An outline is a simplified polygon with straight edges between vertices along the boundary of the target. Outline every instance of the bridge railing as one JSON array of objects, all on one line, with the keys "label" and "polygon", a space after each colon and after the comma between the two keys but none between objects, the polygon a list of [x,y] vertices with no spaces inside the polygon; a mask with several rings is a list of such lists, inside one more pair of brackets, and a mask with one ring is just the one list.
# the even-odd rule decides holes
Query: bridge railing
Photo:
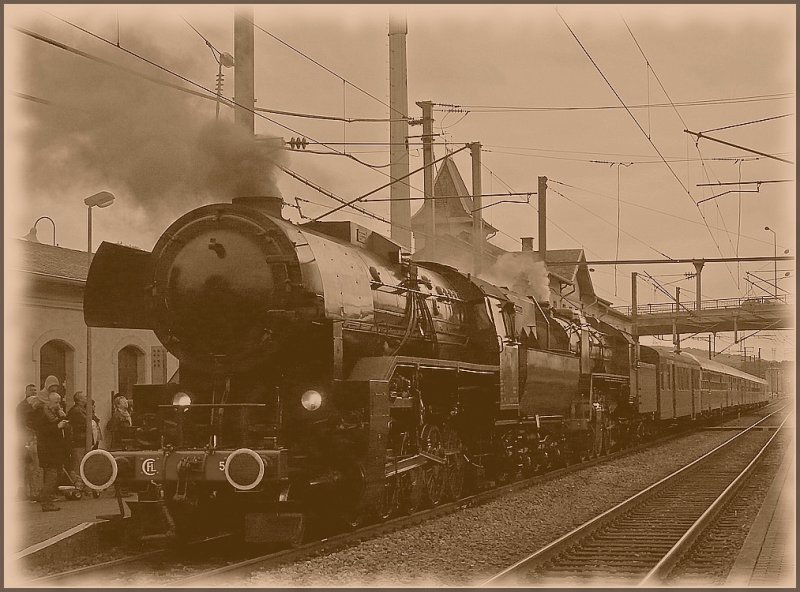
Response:
[{"label": "bridge railing", "polygon": [[[794,300],[793,295],[779,295],[777,296],[768,296],[714,299],[701,301],[701,310],[714,310],[744,308],[754,308],[765,305],[786,305],[793,304]],[[696,312],[696,301],[681,302],[679,306],[675,302],[663,303],[657,303],[638,305],[636,309],[638,315],[675,314],[677,310],[682,313]],[[612,308],[628,316],[632,315],[632,306]]]}]

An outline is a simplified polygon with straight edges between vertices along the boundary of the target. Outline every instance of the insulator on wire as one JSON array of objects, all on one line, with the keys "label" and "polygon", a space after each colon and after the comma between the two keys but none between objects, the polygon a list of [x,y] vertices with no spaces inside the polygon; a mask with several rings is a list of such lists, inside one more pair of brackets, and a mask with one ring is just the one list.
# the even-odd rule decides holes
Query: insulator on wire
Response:
[{"label": "insulator on wire", "polygon": [[294,150],[299,149],[305,149],[308,144],[307,138],[303,137],[291,137],[289,143],[290,148]]}]

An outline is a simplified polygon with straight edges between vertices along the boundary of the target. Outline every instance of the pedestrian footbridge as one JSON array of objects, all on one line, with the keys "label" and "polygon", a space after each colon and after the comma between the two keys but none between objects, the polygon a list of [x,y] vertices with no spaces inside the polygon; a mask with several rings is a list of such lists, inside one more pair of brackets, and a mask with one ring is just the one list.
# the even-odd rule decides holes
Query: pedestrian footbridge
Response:
[{"label": "pedestrian footbridge", "polygon": [[696,302],[691,301],[679,304],[675,302],[638,305],[634,311],[631,307],[614,307],[617,311],[627,316],[630,320],[634,330],[639,336],[733,331],[794,329],[795,325],[794,296],[783,295],[777,296],[701,300],[699,310]]}]

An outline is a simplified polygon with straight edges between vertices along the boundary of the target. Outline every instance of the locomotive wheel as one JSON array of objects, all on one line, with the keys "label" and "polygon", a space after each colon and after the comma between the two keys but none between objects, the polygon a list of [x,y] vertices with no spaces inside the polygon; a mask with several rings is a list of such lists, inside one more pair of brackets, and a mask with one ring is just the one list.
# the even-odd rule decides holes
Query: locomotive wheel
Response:
[{"label": "locomotive wheel", "polygon": [[[424,466],[422,472],[424,491],[428,502],[434,506],[440,503],[444,494],[446,470],[444,466],[433,461],[429,461],[428,465]],[[427,453],[441,458],[445,458],[445,451],[444,446],[439,428],[432,424],[425,424],[422,429],[420,437],[420,450]]]},{"label": "locomotive wheel", "polygon": [[445,467],[445,495],[447,499],[456,500],[462,496],[464,487],[465,473],[465,463],[463,445],[457,430],[451,426],[444,427],[444,447],[447,460],[447,464]]}]

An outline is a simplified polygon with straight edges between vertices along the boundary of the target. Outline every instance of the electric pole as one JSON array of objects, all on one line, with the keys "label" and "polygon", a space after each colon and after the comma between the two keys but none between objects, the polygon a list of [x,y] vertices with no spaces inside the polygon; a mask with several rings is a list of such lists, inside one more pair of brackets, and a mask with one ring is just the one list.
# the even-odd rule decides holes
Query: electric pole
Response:
[{"label": "electric pole", "polygon": [[481,142],[472,142],[470,146],[472,161],[472,201],[473,205],[472,210],[472,226],[474,259],[473,268],[473,273],[476,277],[481,273],[484,234],[483,236],[482,201],[481,149]]},{"label": "electric pole", "polygon": [[[422,136],[423,150],[424,180],[424,192],[425,203],[429,205],[429,214],[426,227],[426,236],[425,240],[426,250],[428,250],[427,259],[435,261],[437,249],[435,200],[433,196],[433,154],[432,145],[433,123],[433,103],[428,100],[415,103],[421,108],[423,113],[422,120],[423,132]],[[430,249],[427,249],[430,241]]]}]

